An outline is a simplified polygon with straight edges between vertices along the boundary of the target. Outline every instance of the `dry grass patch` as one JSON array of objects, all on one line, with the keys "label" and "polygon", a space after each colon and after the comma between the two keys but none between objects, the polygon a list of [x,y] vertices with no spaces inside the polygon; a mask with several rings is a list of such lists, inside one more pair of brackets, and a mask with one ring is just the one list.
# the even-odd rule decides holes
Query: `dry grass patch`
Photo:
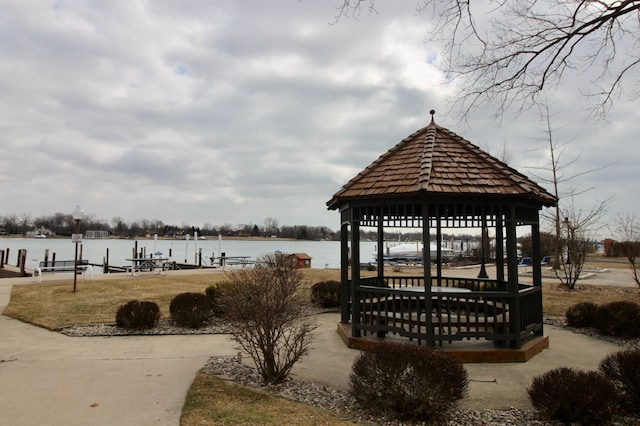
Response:
[{"label": "dry grass patch", "polygon": [[[52,330],[71,325],[84,324],[113,323],[118,306],[132,300],[154,301],[159,305],[162,318],[170,318],[169,306],[171,299],[179,293],[190,292],[204,292],[207,287],[213,284],[222,282],[226,275],[219,272],[200,274],[174,274],[170,273],[166,276],[150,275],[131,277],[123,274],[122,277],[88,281],[82,280],[78,282],[77,292],[73,293],[72,281],[54,282],[13,286],[10,302],[4,312],[5,315]],[[310,287],[317,282],[330,279],[340,280],[340,271],[335,269],[304,269],[303,274],[303,291],[307,293],[306,300],[310,300]]]},{"label": "dry grass patch", "polygon": [[170,318],[169,305],[172,298],[179,293],[188,292],[204,292],[209,285],[222,280],[224,276],[219,274],[180,275],[176,274],[162,277],[154,276],[142,276],[134,278],[125,275],[121,278],[80,282],[76,294],[70,282],[43,283],[17,286],[13,287],[10,303],[4,312],[5,315],[49,329],[55,329],[70,325],[96,323],[113,323],[118,306],[132,300],[144,300],[156,302],[160,308],[162,317]]},{"label": "dry grass patch", "polygon": [[339,418],[327,411],[303,404],[293,402],[272,396],[262,391],[248,388],[225,381],[217,377],[205,373],[201,371],[197,375],[186,396],[180,421],[180,426],[211,425],[248,425],[252,424],[271,425],[293,424],[298,425],[341,425],[353,423]]},{"label": "dry grass patch", "polygon": [[[175,295],[185,292],[204,292],[209,285],[224,281],[225,275],[219,272],[192,275],[184,274],[171,274],[161,277],[156,275],[142,276],[134,278],[126,275],[114,279],[86,281],[80,280],[77,293],[73,293],[71,281],[14,286],[10,302],[3,314],[14,318],[50,329],[54,329],[75,324],[104,323],[113,323],[117,309],[121,304],[133,299],[155,301],[159,306],[163,318],[169,318],[169,303]],[[549,315],[563,317],[569,307],[580,302],[589,301],[599,304],[622,300],[632,301],[640,303],[640,293],[637,288],[600,285],[580,285],[573,291],[566,290],[554,282],[543,283],[543,311]],[[340,280],[340,269],[303,269],[303,289],[306,299],[310,301],[310,291],[313,284],[321,281]],[[362,276],[376,275],[376,272],[361,271]]]},{"label": "dry grass patch", "polygon": [[611,302],[624,300],[633,302],[640,303],[640,293],[637,288],[602,285],[579,285],[573,290],[569,290],[555,283],[545,283],[543,286],[543,312],[548,315],[556,317],[564,317],[566,312],[569,307],[581,302],[591,302],[601,305]]}]

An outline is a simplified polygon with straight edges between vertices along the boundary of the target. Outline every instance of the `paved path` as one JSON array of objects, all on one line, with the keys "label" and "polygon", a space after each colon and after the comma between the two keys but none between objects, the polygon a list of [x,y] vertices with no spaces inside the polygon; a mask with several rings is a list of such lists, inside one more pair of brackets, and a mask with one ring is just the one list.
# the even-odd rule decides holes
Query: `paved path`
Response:
[{"label": "paved path", "polygon": [[[150,425],[178,425],[185,394],[197,372],[212,355],[234,355],[236,351],[226,336],[214,335],[184,336],[68,337],[0,315],[0,422],[4,425]],[[526,363],[510,364],[465,364],[471,380],[469,397],[462,401],[462,408],[531,408],[525,393],[533,377],[556,367],[565,366],[593,369],[607,353],[617,350],[617,346],[547,325],[545,331],[550,337],[550,347]],[[350,368],[359,351],[346,349],[335,330],[339,314],[318,315],[319,328],[310,355],[294,368],[294,376],[347,390]],[[0,312],[8,303],[12,285],[31,284],[30,278],[0,280]]]},{"label": "paved path", "polygon": [[[0,411],[4,425],[177,425],[186,392],[196,373],[212,354],[231,355],[234,351],[225,336],[217,335],[195,336],[135,336],[113,338],[105,337],[78,338],[65,336],[0,315]],[[5,280],[20,284],[29,283],[31,279],[6,279],[0,281],[0,310],[4,310],[9,300],[11,285]]]}]

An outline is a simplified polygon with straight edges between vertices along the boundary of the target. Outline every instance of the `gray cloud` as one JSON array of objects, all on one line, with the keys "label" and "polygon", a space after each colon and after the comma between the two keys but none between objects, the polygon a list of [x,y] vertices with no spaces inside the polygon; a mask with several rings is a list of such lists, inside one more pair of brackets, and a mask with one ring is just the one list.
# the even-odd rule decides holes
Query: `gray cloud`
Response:
[{"label": "gray cloud", "polygon": [[[512,163],[526,173],[526,167],[544,163],[545,151],[536,116],[532,111],[497,125],[491,119],[491,108],[474,115],[467,128],[458,127],[456,118],[447,116],[447,96],[452,89],[434,66],[442,52],[439,45],[424,42],[429,26],[428,17],[414,14],[414,4],[378,5],[379,14],[332,24],[338,2],[172,1],[57,2],[52,4],[4,1],[0,27],[0,92],[0,188],[6,201],[0,205],[0,215],[25,212],[35,216],[72,210],[76,203],[99,218],[155,218],[170,223],[260,223],[269,216],[284,224],[324,225],[337,229],[338,215],[327,211],[324,203],[350,178],[407,135],[429,123],[428,109],[437,109],[436,121],[495,154],[505,145],[514,153]],[[614,196],[613,211],[639,210],[638,200],[627,195],[635,190],[635,139],[640,132],[638,111],[631,103],[617,103],[609,122],[585,122],[579,99],[580,76],[558,88],[553,100],[560,137],[577,138],[571,149],[581,150],[580,170],[616,161],[615,165],[583,179],[583,185],[599,187],[590,198]]]}]

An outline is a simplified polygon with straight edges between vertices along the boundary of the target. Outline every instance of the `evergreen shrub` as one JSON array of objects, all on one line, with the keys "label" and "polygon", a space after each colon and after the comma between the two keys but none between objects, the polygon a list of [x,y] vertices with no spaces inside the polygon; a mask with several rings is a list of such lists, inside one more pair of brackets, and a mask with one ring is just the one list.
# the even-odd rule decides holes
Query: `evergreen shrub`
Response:
[{"label": "evergreen shrub", "polygon": [[601,361],[599,365],[599,370],[614,384],[619,404],[627,413],[636,414],[640,413],[640,349],[628,349],[610,354]]},{"label": "evergreen shrub", "polygon": [[179,326],[183,327],[196,328],[204,324],[212,316],[212,308],[210,300],[204,293],[187,292],[176,295],[170,302],[170,312],[172,320]]},{"label": "evergreen shrub", "polygon": [[147,329],[152,328],[157,325],[160,317],[160,311],[159,307],[155,302],[147,301],[132,300],[120,306],[117,311],[116,316],[116,326],[123,327],[129,329]]},{"label": "evergreen shrub", "polygon": [[314,284],[311,289],[311,303],[326,308],[331,308],[340,306],[340,282],[333,280],[324,281]]},{"label": "evergreen shrub", "polygon": [[611,381],[598,372],[577,370],[572,368],[563,367],[555,369],[535,378],[527,391],[530,401],[540,417],[544,420],[555,420],[566,424],[573,423],[594,425],[599,424],[608,424],[612,417],[616,403],[615,389]]},{"label": "evergreen shrub", "polygon": [[362,407],[375,411],[392,412],[398,419],[430,422],[442,418],[448,414],[458,400],[466,394],[468,383],[467,373],[461,362],[449,354],[431,348],[393,343],[381,343],[360,355],[354,362],[350,376],[351,393]]},{"label": "evergreen shrub", "polygon": [[597,309],[598,305],[592,302],[580,302],[568,308],[565,315],[566,317],[567,326],[572,327],[592,327],[594,324],[594,316]]}]

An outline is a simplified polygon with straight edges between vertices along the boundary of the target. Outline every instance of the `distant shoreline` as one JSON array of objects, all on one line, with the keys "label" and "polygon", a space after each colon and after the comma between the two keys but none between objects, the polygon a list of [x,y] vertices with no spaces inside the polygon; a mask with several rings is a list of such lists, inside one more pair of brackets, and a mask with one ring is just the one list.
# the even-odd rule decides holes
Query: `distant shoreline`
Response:
[{"label": "distant shoreline", "polygon": [[[293,238],[275,237],[245,236],[222,236],[222,240],[253,241],[324,241],[322,240],[306,240]],[[154,236],[141,236],[132,238],[124,237],[110,237],[105,239],[112,240],[129,240],[133,241],[140,240],[140,241],[153,240]],[[17,234],[6,234],[0,235],[0,239],[5,238],[13,238],[40,239],[32,236],[25,236]],[[186,237],[170,237],[158,236],[157,241],[184,241]],[[70,239],[70,236],[66,235],[58,235],[54,236],[49,236],[45,238],[39,238],[42,239]],[[205,236],[204,240],[213,241],[219,240],[217,236]],[[193,236],[189,236],[189,241],[193,241]],[[200,235],[199,240],[203,240]],[[84,239],[88,239],[85,236]]]}]

